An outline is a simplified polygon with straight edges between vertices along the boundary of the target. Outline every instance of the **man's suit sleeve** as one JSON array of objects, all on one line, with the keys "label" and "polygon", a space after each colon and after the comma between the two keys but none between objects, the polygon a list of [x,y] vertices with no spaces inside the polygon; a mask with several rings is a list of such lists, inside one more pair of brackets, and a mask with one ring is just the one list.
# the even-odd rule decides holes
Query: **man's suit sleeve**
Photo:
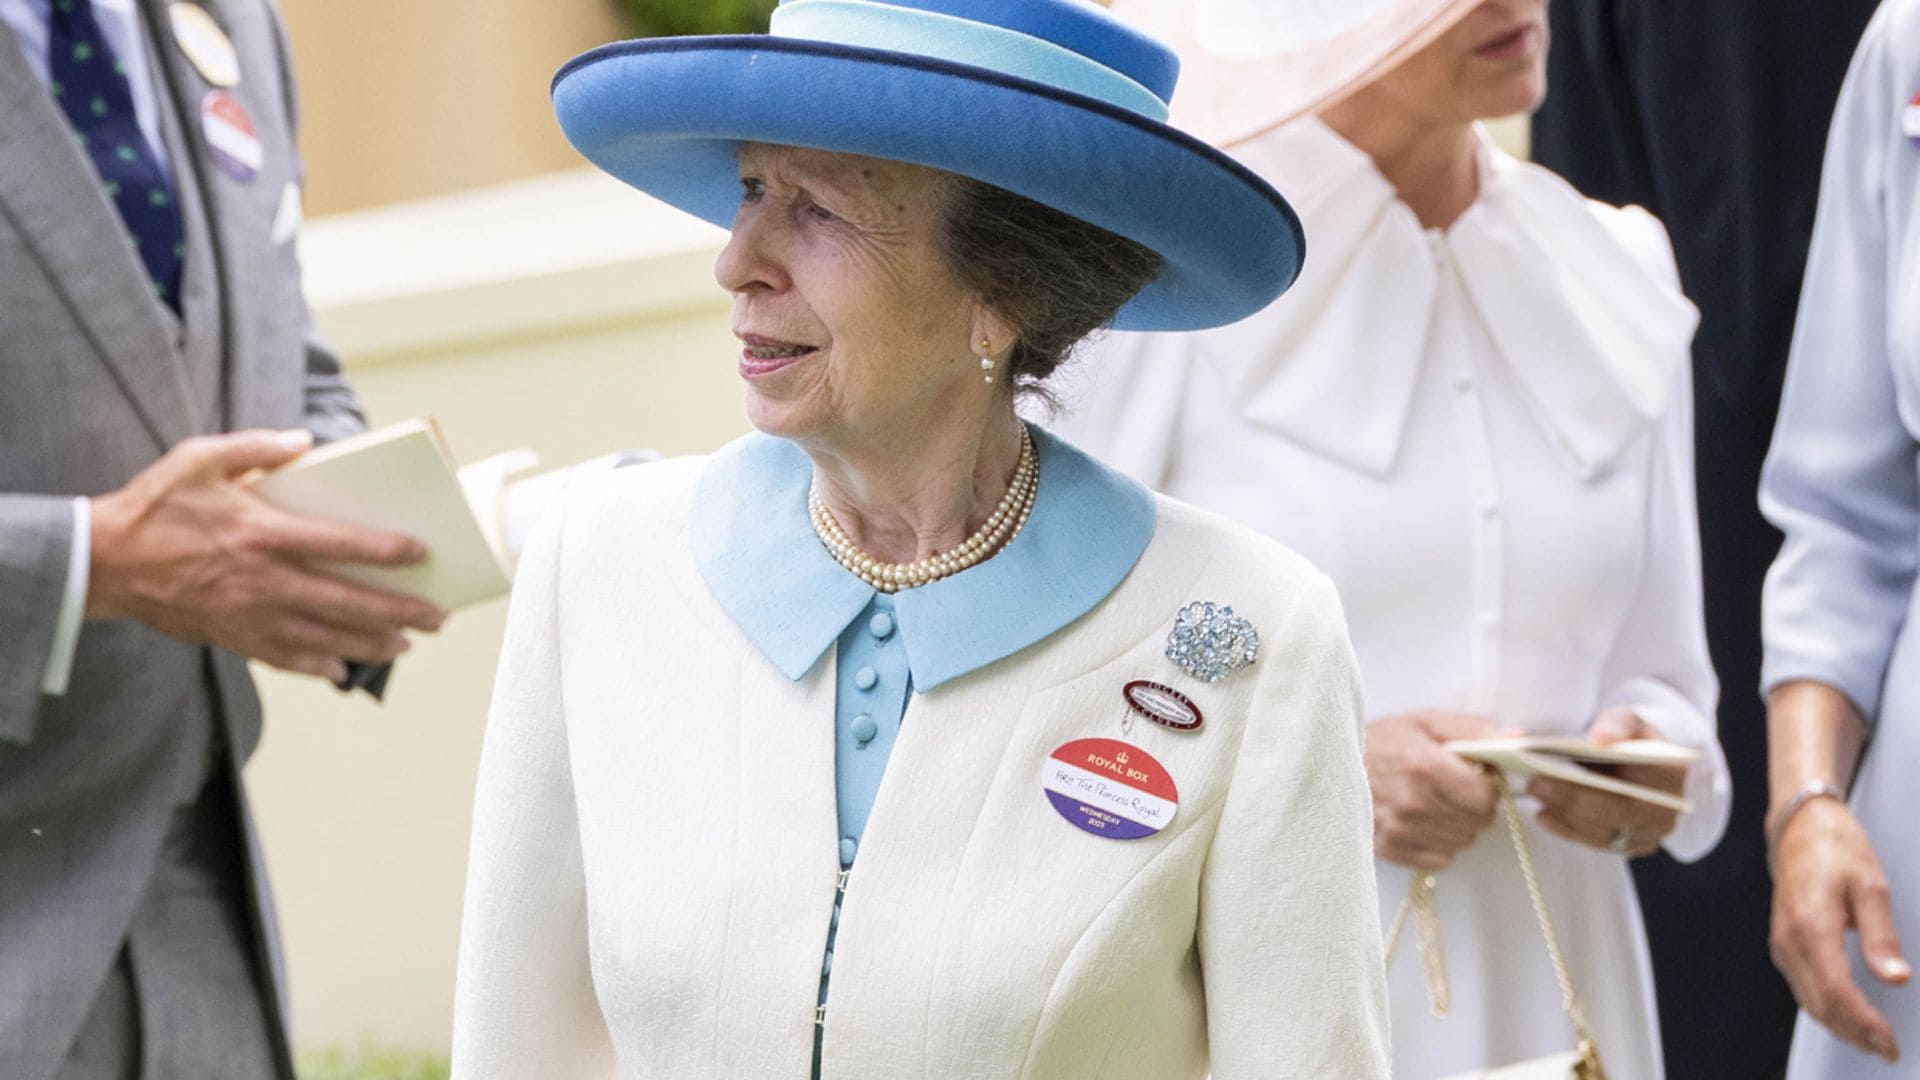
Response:
[{"label": "man's suit sleeve", "polygon": [[14,494],[0,494],[0,744],[28,745],[33,738],[48,661],[51,654],[68,575],[75,518],[70,497]]}]

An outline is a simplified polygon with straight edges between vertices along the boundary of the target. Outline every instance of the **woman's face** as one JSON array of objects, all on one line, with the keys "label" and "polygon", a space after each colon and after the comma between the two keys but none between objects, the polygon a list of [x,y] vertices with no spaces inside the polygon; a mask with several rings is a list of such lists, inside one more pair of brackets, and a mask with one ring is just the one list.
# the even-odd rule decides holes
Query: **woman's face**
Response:
[{"label": "woman's face", "polygon": [[1546,92],[1547,0],[1486,0],[1438,39],[1377,80],[1367,91],[1434,123],[1455,124],[1531,112],[1539,106]]},{"label": "woman's face", "polygon": [[831,449],[880,445],[914,436],[945,417],[973,415],[991,389],[982,380],[975,348],[982,333],[994,332],[941,254],[942,190],[939,174],[923,167],[844,154],[750,143],[739,150],[742,196],[731,239],[716,264],[716,280],[734,296],[733,331],[743,344],[738,368],[746,383],[750,422],[764,432]]}]

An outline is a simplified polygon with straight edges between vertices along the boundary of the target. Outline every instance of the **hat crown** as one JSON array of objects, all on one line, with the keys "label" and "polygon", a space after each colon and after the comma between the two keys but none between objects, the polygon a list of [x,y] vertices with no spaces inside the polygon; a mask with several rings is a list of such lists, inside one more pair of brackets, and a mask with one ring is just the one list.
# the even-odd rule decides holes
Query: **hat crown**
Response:
[{"label": "hat crown", "polygon": [[[1091,0],[782,0],[775,15],[774,33],[785,35],[794,21],[789,16],[828,7],[865,9],[883,24],[892,13],[903,27],[917,15],[959,20],[985,30],[1021,35],[1074,54],[1142,87],[1163,105],[1170,101],[1179,75],[1180,59],[1172,49],[1121,21]],[[1033,72],[1015,69],[1007,73],[1030,77]]]}]

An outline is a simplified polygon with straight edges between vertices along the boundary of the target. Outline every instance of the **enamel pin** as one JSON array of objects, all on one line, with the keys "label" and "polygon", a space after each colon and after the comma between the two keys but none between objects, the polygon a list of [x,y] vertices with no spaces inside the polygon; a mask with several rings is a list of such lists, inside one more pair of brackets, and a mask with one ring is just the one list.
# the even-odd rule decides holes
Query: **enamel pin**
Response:
[{"label": "enamel pin", "polygon": [[231,88],[239,84],[241,76],[238,54],[231,40],[207,11],[197,3],[176,0],[169,9],[171,26],[176,43],[207,83],[218,88]]},{"label": "enamel pin", "polygon": [[1260,644],[1258,633],[1246,619],[1235,615],[1232,607],[1209,602],[1192,602],[1179,611],[1164,654],[1190,675],[1208,683],[1216,683],[1252,665],[1257,658]]},{"label": "enamel pin", "polygon": [[264,163],[264,150],[248,113],[236,98],[221,89],[209,92],[202,101],[201,114],[203,132],[216,164],[230,177],[243,183],[252,182]]},{"label": "enamel pin", "polygon": [[1190,698],[1176,690],[1163,684],[1147,680],[1133,680],[1124,685],[1123,694],[1129,711],[1123,723],[1123,734],[1129,732],[1134,715],[1139,716],[1166,727],[1181,731],[1195,731],[1203,724],[1203,715]]},{"label": "enamel pin", "polygon": [[1041,773],[1042,787],[1055,810],[1072,825],[1094,835],[1119,840],[1132,840],[1153,836],[1169,826],[1177,811],[1178,796],[1175,784],[1162,765],[1142,749],[1114,739],[1088,738],[1071,741],[1059,747],[1044,761]]},{"label": "enamel pin", "polygon": [[1905,108],[1902,118],[1902,132],[1908,137],[1916,141],[1920,141],[1920,93],[1916,95]]}]

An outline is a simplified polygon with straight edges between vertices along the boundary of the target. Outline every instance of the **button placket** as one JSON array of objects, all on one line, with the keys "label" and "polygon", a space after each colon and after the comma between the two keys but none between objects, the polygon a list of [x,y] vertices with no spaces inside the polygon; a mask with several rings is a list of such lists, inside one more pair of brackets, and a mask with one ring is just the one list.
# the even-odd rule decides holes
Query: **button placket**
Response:
[{"label": "button placket", "polygon": [[[1481,712],[1492,712],[1497,705],[1502,662],[1505,597],[1505,506],[1480,387],[1481,377],[1466,349],[1459,349],[1449,381],[1452,390],[1454,424],[1466,473],[1471,551],[1471,651],[1473,670],[1472,707]],[[1439,273],[1453,275],[1450,259],[1442,244],[1434,246]]]}]

